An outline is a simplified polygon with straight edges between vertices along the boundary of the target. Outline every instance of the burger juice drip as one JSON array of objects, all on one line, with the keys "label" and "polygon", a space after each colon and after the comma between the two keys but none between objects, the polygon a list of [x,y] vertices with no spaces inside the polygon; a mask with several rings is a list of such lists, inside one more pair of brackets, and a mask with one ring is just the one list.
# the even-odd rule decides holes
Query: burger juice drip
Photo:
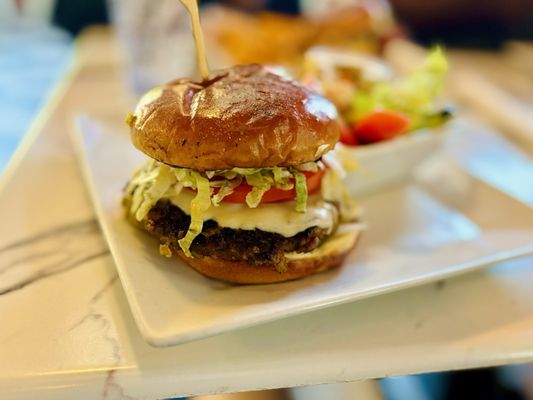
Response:
[{"label": "burger juice drip", "polygon": [[198,6],[197,0],[180,0],[186,8],[188,12],[190,17],[195,44],[198,64],[201,76],[203,80],[207,80],[209,73],[205,52],[205,46],[203,37],[203,33],[201,29],[200,22]]}]

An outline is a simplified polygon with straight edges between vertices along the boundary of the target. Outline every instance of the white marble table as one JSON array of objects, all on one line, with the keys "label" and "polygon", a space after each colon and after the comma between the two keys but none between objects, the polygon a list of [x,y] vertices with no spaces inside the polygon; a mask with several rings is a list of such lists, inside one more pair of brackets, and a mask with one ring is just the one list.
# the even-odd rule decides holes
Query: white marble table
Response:
[{"label": "white marble table", "polygon": [[155,399],[188,394],[217,393],[340,381],[533,361],[533,258],[521,259],[447,281],[324,310],[171,348],[162,349],[152,348],[143,341],[133,321],[111,258],[98,228],[68,135],[74,113],[78,111],[114,111],[128,108],[112,47],[106,43],[107,33],[98,31],[87,35],[83,41],[76,65],[65,84],[58,90],[36,122],[0,183],[0,362],[0,399]]}]

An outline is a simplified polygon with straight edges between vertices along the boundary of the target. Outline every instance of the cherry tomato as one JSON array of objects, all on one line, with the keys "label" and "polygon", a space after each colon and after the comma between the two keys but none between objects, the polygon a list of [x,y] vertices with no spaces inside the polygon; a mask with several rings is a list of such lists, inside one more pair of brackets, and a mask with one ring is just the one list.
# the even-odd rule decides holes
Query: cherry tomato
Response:
[{"label": "cherry tomato", "polygon": [[354,146],[358,144],[356,136],[353,133],[352,129],[347,125],[343,122],[339,122],[340,132],[340,139],[339,137],[340,142],[346,145],[350,145]]},{"label": "cherry tomato", "polygon": [[388,110],[378,110],[373,112],[352,126],[352,135],[355,136],[357,141],[362,144],[366,144],[378,142],[391,139],[407,131],[410,125],[410,119],[405,115],[399,112]]}]

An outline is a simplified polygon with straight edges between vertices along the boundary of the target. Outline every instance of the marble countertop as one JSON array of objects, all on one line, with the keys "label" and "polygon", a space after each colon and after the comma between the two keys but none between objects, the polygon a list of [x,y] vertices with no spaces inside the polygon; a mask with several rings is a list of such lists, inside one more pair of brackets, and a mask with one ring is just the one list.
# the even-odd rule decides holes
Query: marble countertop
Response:
[{"label": "marble countertop", "polygon": [[375,377],[526,362],[533,360],[533,258],[524,258],[450,280],[319,311],[170,348],[153,348],[143,341],[134,323],[107,247],[101,235],[69,138],[73,115],[80,111],[114,112],[127,109],[131,104],[125,94],[113,47],[107,31],[96,31],[86,34],[79,44],[77,63],[36,121],[0,182],[0,398],[5,399],[155,399],[192,394],[216,393],[331,382],[342,382]]}]

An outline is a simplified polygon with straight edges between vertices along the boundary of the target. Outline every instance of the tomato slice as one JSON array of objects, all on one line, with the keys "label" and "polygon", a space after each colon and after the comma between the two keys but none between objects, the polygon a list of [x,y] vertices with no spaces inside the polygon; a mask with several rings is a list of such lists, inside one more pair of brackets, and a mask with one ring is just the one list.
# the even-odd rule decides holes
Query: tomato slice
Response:
[{"label": "tomato slice", "polygon": [[[295,199],[296,195],[295,189],[288,190],[284,190],[273,188],[263,194],[261,201],[263,203],[275,202],[291,200]],[[234,203],[245,203],[247,194],[252,190],[252,187],[245,182],[244,182],[237,186],[232,193],[224,197],[223,201]],[[324,167],[320,167],[316,172],[305,172],[308,194],[312,194],[319,190],[322,177],[324,173]]]},{"label": "tomato slice", "polygon": [[373,112],[352,126],[352,134],[355,138],[356,141],[362,144],[368,144],[391,139],[407,131],[410,125],[410,118],[399,112],[388,110],[378,110]]}]

